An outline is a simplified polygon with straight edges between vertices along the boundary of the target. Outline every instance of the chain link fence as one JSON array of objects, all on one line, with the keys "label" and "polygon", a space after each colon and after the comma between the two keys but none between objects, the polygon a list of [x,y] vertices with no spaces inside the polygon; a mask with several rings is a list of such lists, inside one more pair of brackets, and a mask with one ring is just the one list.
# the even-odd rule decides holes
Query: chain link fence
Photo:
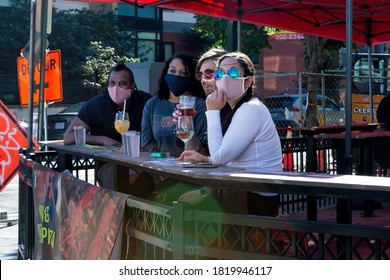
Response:
[{"label": "chain link fence", "polygon": [[[320,73],[294,72],[277,72],[257,71],[255,93],[264,103],[270,111],[276,126],[280,128],[303,126],[306,112],[307,96],[307,84],[310,75],[314,75],[319,76],[319,81],[317,95],[317,118],[319,125],[331,125],[344,123],[345,119],[345,72],[337,71],[328,71]],[[370,122],[370,109],[368,76],[352,76],[352,123],[366,122]],[[382,77],[375,76],[372,80],[373,106],[375,115],[377,106],[383,95],[390,91],[390,86],[388,82],[388,77]],[[376,118],[374,118],[373,122],[376,122]]]},{"label": "chain link fence", "polygon": [[[307,98],[307,84],[310,75],[314,75],[319,76],[319,82],[317,94],[317,120],[320,125],[330,125],[344,123],[345,117],[345,108],[344,104],[345,92],[345,72],[337,71],[324,71],[323,73],[293,72],[273,72],[258,70],[256,77],[255,93],[265,104],[269,109],[277,128],[282,128],[303,126],[305,117]],[[352,86],[352,123],[370,122],[370,102],[368,96],[368,77],[365,72],[359,75],[352,76],[353,85]],[[0,75],[0,99],[6,104],[19,104],[19,96],[17,80],[17,76]],[[63,83],[64,99],[62,103],[69,104],[87,100],[97,93],[90,90],[81,88],[77,82],[64,81]],[[381,69],[382,76],[377,73],[373,74],[372,85],[374,116],[376,108],[384,94],[390,93],[390,84],[385,76],[389,73],[388,69]],[[375,118],[371,121],[376,122]]]}]

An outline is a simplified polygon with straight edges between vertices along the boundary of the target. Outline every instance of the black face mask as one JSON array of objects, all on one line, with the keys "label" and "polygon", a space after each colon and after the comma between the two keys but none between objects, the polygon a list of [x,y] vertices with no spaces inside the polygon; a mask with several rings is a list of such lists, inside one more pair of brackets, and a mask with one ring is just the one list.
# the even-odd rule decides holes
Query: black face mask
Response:
[{"label": "black face mask", "polygon": [[170,74],[166,74],[164,79],[168,86],[168,87],[172,93],[176,96],[180,96],[190,88],[191,81],[190,77],[177,76],[177,75]]}]

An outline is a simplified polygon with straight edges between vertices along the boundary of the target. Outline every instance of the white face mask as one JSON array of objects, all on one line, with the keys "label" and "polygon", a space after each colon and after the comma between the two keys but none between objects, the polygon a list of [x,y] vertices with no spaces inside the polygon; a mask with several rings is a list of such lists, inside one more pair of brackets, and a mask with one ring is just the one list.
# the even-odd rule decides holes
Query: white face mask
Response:
[{"label": "white face mask", "polygon": [[236,79],[231,78],[227,75],[224,75],[221,79],[216,81],[216,85],[218,89],[219,90],[223,90],[225,91],[227,96],[227,100],[230,101],[237,99],[241,97],[245,94],[246,90],[244,87],[245,81],[248,78],[240,77]]},{"label": "white face mask", "polygon": [[120,87],[114,86],[112,87],[108,87],[108,90],[110,98],[117,104],[121,104],[122,103],[129,98],[130,98],[131,95],[133,90],[131,89],[125,89]]}]

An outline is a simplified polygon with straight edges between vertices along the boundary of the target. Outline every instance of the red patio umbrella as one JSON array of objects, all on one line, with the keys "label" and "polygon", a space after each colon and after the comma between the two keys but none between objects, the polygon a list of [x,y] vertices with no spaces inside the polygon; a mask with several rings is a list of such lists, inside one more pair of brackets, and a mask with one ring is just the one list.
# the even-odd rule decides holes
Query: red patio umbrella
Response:
[{"label": "red patio umbrella", "polygon": [[[221,18],[233,20],[242,20],[242,22],[272,27],[344,41],[346,37],[345,27],[346,23],[346,12],[347,6],[345,0],[312,0],[308,1],[302,0],[120,0],[78,0],[81,2],[109,2],[128,3],[140,7],[155,6],[159,7],[184,11]],[[380,0],[354,0],[351,6],[353,30],[352,40],[356,43],[373,45],[390,42],[390,1]]]}]

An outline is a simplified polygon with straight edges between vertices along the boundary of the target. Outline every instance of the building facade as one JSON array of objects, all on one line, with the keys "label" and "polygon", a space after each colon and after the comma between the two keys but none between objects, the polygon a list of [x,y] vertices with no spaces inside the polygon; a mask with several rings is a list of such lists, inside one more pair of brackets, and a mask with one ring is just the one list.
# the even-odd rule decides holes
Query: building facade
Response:
[{"label": "building facade", "polygon": [[[123,40],[131,42],[131,48],[128,52],[130,57],[136,57],[141,59],[141,61],[152,63],[157,62],[163,62],[176,52],[187,52],[193,49],[187,42],[185,30],[189,30],[195,22],[194,14],[177,11],[161,9],[153,7],[141,8],[137,8],[132,5],[124,3],[112,3],[104,4],[73,1],[53,0],[53,5],[56,9],[61,10],[83,9],[111,11],[118,15],[117,21]],[[302,37],[300,40],[274,40],[270,41],[272,49],[265,49],[263,55],[255,62],[259,68],[268,71],[278,71],[289,72],[304,71],[304,64],[301,55],[304,50]],[[0,81],[0,98],[7,104],[11,104],[15,105],[19,104],[19,98],[16,74],[12,77],[3,77]],[[76,81],[69,81],[63,80],[64,88],[64,104],[74,103],[83,100],[76,100],[75,95],[79,98],[89,98],[78,94],[67,94],[68,90],[73,93],[82,91],[85,92],[78,84],[80,83]],[[281,83],[269,80],[264,85],[264,89],[271,92],[276,92],[277,85],[274,83]],[[0,0],[0,8],[5,8],[11,6],[11,0]],[[281,87],[284,88],[291,87],[291,84],[286,84]]]}]

